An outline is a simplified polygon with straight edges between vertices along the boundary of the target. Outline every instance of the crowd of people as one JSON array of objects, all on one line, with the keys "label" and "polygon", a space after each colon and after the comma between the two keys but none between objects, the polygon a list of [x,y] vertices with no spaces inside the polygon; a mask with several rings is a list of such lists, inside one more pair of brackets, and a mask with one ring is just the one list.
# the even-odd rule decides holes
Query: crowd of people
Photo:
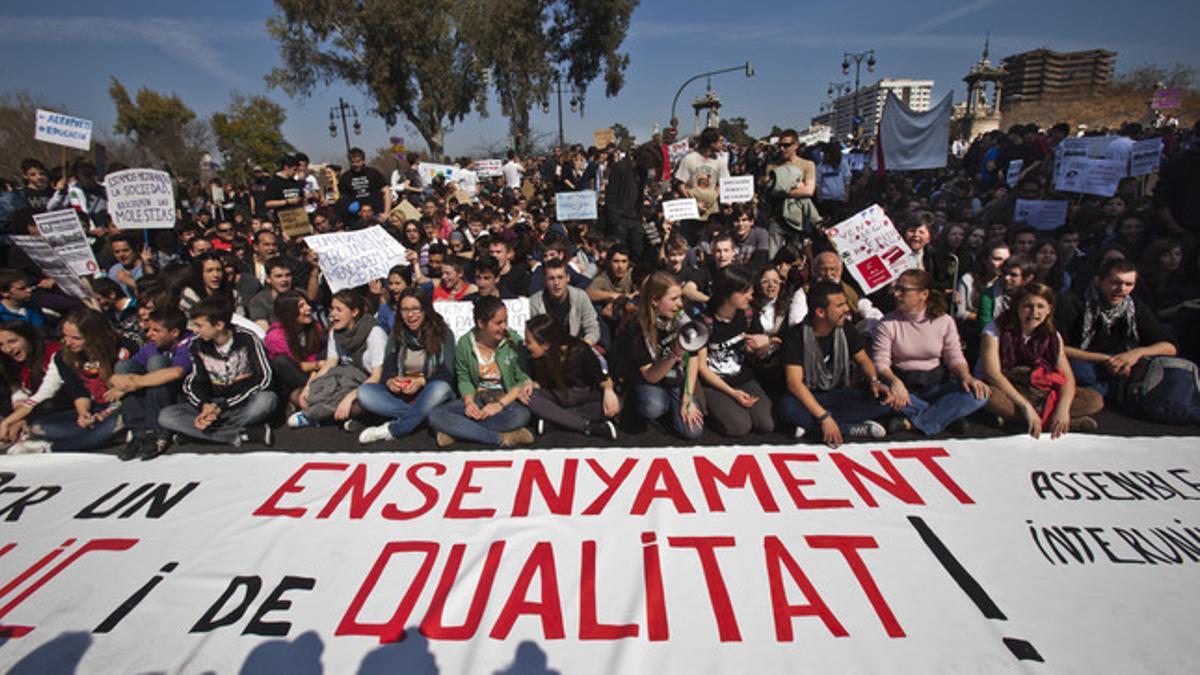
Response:
[{"label": "crowd of people", "polygon": [[[861,149],[834,141],[802,147],[795,130],[739,148],[705,128],[683,156],[672,156],[673,130],[629,150],[573,146],[536,158],[509,152],[500,176],[455,182],[423,173],[413,153],[387,178],[354,149],[344,170],[331,164],[313,172],[305,155],[290,155],[243,186],[213,181],[179,186],[174,230],[120,230],[107,218],[101,169],[82,159],[61,171],[29,158],[0,198],[2,234],[37,234],[35,213],[74,208],[101,268],[85,299],[68,294],[17,246],[6,245],[0,264],[0,441],[9,453],[92,451],[114,445],[122,459],[157,457],[185,438],[219,449],[272,445],[278,428],[342,427],[363,446],[427,432],[439,448],[468,442],[503,448],[529,445],[550,427],[629,444],[650,424],[688,440],[710,429],[727,437],[774,433],[828,444],[900,434],[970,434],[969,424],[997,425],[1036,436],[1098,429],[1096,413],[1107,406],[1127,416],[1171,424],[1200,425],[1199,354],[1200,132],[1124,127],[1112,138],[1112,155],[1128,159],[1128,144],[1151,133],[1165,136],[1162,168],[1150,178],[1126,178],[1111,198],[1054,192],[1054,148],[1071,129],[1027,126],[984,135],[944,169],[900,173],[872,171]],[[381,226],[406,249],[406,259],[365,286],[331,292],[316,252],[280,228],[280,211],[302,207],[315,234]],[[864,294],[824,231],[871,203],[883,206],[913,252],[910,268],[880,291]],[[1013,218],[1015,199],[1068,199],[1068,222],[1047,232]],[[598,219],[558,221],[555,194],[582,190],[598,193]],[[753,200],[729,205],[718,199],[721,180],[742,174],[756,179]],[[472,302],[473,327],[457,339],[438,309],[445,302]],[[699,219],[664,221],[661,201],[694,197]],[[510,327],[507,300],[527,298],[530,316],[519,333]]]}]

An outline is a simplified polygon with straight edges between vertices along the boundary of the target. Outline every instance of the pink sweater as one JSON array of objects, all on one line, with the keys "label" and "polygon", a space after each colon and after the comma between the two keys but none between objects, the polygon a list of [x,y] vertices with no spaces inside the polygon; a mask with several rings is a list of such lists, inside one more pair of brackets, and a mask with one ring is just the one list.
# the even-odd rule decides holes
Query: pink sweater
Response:
[{"label": "pink sweater", "polygon": [[886,315],[876,329],[873,347],[873,361],[877,369],[896,368],[907,371],[929,371],[944,363],[947,367],[966,362],[953,318],[947,314],[931,319],[924,314],[910,315],[897,310]]}]

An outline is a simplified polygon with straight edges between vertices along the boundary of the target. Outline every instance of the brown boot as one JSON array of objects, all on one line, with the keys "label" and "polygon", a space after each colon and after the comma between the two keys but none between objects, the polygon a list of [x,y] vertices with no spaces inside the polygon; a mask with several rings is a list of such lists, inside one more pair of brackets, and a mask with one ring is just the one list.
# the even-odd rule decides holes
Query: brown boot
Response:
[{"label": "brown boot", "polygon": [[436,443],[439,448],[445,448],[455,443],[455,439],[444,432],[438,431],[436,434]]},{"label": "brown boot", "polygon": [[1073,432],[1081,432],[1085,433],[1095,431],[1098,427],[1098,423],[1094,418],[1087,416],[1081,416],[1070,419],[1069,430]]},{"label": "brown boot", "polygon": [[508,448],[532,444],[534,441],[534,437],[532,433],[528,428],[523,427],[514,431],[502,432],[499,433],[500,439],[500,444],[502,448]]}]

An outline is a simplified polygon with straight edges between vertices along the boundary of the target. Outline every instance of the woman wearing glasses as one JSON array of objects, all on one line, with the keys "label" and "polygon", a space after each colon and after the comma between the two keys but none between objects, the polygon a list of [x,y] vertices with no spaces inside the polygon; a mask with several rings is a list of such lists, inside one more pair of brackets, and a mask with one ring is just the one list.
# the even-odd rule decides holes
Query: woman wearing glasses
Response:
[{"label": "woman wearing glasses", "polygon": [[932,277],[923,270],[908,270],[900,275],[893,287],[897,309],[885,316],[877,328],[874,341],[873,360],[880,377],[892,391],[893,399],[892,408],[900,414],[893,421],[890,431],[894,432],[915,429],[927,435],[933,435],[948,427],[960,434],[966,431],[966,417],[985,405],[990,393],[988,385],[971,375],[963,353],[954,320],[946,312],[945,295],[934,290]]}]

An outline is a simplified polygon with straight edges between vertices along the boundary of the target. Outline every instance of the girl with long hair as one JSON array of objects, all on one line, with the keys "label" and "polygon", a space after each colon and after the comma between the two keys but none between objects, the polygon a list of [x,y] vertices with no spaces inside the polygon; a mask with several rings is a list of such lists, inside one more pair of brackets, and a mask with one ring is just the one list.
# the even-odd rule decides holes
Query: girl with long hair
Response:
[{"label": "girl with long hair", "polygon": [[454,398],[455,346],[453,333],[442,317],[434,310],[427,296],[416,289],[408,289],[401,293],[397,306],[399,315],[387,343],[382,364],[376,367],[368,381],[358,388],[358,402],[367,412],[389,419],[386,423],[364,429],[359,436],[359,442],[365,444],[402,438],[426,421],[432,409]]},{"label": "girl with long hair", "polygon": [[386,278],[382,280],[381,301],[378,305],[375,316],[380,326],[389,334],[393,331],[396,320],[397,307],[401,297],[409,288],[414,286],[413,273],[416,265],[395,265],[390,269]]},{"label": "girl with long hair", "polygon": [[[39,388],[54,355],[60,348],[59,342],[44,340],[36,328],[28,321],[14,320],[0,324],[0,385],[6,397],[0,403],[6,417],[21,406]],[[9,444],[18,441],[26,434],[28,427],[26,420],[20,419],[10,423],[6,419],[0,423],[0,444]]]},{"label": "girl with long hair", "polygon": [[1062,253],[1057,242],[1049,238],[1042,238],[1035,246],[1032,253],[1032,257],[1035,267],[1035,280],[1048,286],[1056,293],[1064,292],[1070,288],[1070,276],[1066,271]]},{"label": "girl with long hair", "polygon": [[531,357],[531,382],[521,390],[520,398],[539,419],[537,426],[539,435],[546,431],[546,422],[591,436],[616,440],[616,428],[612,420],[621,408],[611,378],[593,348],[581,339],[569,335],[555,319],[545,313],[531,318],[525,326],[525,345]]},{"label": "girl with long hair", "polygon": [[688,439],[698,438],[703,432],[704,414],[698,397],[697,384],[699,365],[697,354],[687,352],[679,339],[680,329],[690,320],[683,312],[682,288],[676,278],[668,272],[656,271],[644,280],[640,294],[638,316],[629,335],[628,358],[637,371],[632,379],[635,408],[639,415],[646,420],[655,420],[670,412],[670,423],[677,434]]},{"label": "girl with long hair", "polygon": [[299,396],[311,375],[321,367],[320,355],[325,348],[325,335],[307,298],[300,291],[290,290],[278,295],[274,300],[273,311],[277,320],[271,324],[264,340],[264,344],[280,394],[290,400],[293,405],[299,405]]},{"label": "girl with long hair", "polygon": [[1078,388],[1064,349],[1062,336],[1055,329],[1053,317],[1057,296],[1052,287],[1036,281],[1025,285],[1016,293],[1011,307],[985,328],[982,339],[981,356],[977,369],[993,387],[986,408],[1008,422],[1025,422],[1029,434],[1036,439],[1045,429],[1056,439],[1070,430],[1091,431],[1098,426],[1090,416],[1103,409],[1103,397],[1092,389]]},{"label": "girl with long hair", "polygon": [[766,355],[770,342],[767,335],[752,332],[750,309],[753,286],[750,277],[738,267],[727,270],[718,278],[705,320],[710,330],[708,345],[700,351],[699,372],[710,425],[723,435],[737,437],[753,432],[772,432],[774,427],[770,400],[756,378],[748,358],[749,354]]},{"label": "girl with long hair", "polygon": [[225,256],[220,252],[215,250],[206,252],[194,258],[191,264],[191,274],[182,289],[179,302],[180,309],[186,314],[199,301],[215,295],[225,296],[233,305],[236,313],[241,313],[241,302],[235,285],[226,274]]}]

